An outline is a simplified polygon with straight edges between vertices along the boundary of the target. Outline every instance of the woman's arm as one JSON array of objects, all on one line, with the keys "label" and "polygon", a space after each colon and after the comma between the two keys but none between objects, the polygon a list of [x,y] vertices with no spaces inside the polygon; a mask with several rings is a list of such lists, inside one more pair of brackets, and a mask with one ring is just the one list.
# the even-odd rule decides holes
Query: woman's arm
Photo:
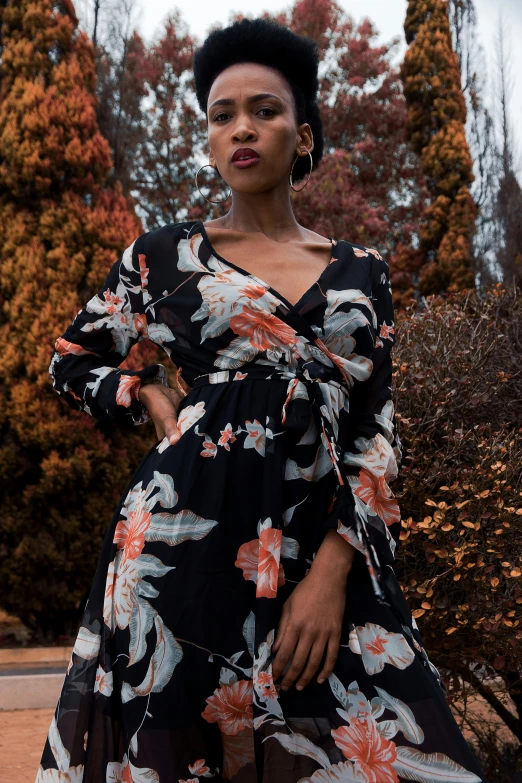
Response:
[{"label": "woman's arm", "polygon": [[339,584],[345,584],[353,563],[353,561],[356,550],[352,545],[340,536],[339,536],[336,531],[329,529],[326,534],[320,547],[319,548],[313,561],[309,573],[313,572],[324,576],[325,579],[330,579],[333,573],[338,579]]},{"label": "woman's arm", "polygon": [[162,364],[153,364],[141,370],[118,369],[134,344],[147,337],[147,322],[143,304],[143,294],[147,286],[147,261],[143,245],[145,235],[140,235],[122,254],[112,267],[102,287],[79,312],[63,334],[56,339],[49,369],[55,391],[75,410],[81,410],[96,418],[130,428],[148,421],[150,416],[146,407],[138,396],[142,383],[159,383],[168,388],[167,370]]}]

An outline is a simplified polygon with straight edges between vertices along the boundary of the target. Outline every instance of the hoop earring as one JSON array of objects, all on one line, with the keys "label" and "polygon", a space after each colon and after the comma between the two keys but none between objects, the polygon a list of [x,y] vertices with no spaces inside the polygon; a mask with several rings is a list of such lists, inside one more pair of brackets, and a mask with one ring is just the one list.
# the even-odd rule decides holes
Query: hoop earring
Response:
[{"label": "hoop earring", "polygon": [[307,185],[310,178],[313,166],[313,160],[311,154],[309,150],[307,151],[310,157],[310,162],[311,164],[310,171],[308,174],[308,178],[305,183],[303,187],[297,189],[293,187],[292,176],[293,169],[297,160],[301,156],[297,155],[292,166],[289,178],[290,187],[296,192],[300,192]]},{"label": "hoop earring", "polygon": [[230,197],[231,193],[231,188],[229,193],[225,199],[215,200],[210,199],[205,196],[201,191],[198,185],[197,181],[197,177],[200,171],[205,167],[210,166],[216,170],[218,169],[210,164],[205,164],[205,165],[200,167],[200,168],[196,173],[195,177],[195,181],[196,187],[202,196],[204,198],[208,201],[212,203],[224,203]]}]

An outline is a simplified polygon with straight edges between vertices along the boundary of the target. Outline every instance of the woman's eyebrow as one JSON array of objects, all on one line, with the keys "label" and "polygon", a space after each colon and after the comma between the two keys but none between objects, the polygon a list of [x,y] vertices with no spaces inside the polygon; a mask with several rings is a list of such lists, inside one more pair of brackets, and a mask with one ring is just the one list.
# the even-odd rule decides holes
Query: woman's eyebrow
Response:
[{"label": "woman's eyebrow", "polygon": [[[253,103],[260,100],[268,98],[274,98],[281,102],[283,101],[276,95],[269,93],[260,93],[255,95],[248,97],[247,99],[247,103]],[[213,102],[209,108],[209,110],[216,105],[231,105],[235,103],[234,99],[227,98],[223,98],[217,100]]]}]

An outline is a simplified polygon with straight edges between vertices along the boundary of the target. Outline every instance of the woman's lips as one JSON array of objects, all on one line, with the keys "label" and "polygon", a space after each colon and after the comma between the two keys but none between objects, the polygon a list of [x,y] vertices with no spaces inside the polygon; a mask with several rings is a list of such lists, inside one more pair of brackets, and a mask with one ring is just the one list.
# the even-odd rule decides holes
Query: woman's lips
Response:
[{"label": "woman's lips", "polygon": [[259,162],[260,158],[258,157],[254,157],[244,160],[240,160],[232,161],[235,166],[239,168],[246,168],[258,162]]}]

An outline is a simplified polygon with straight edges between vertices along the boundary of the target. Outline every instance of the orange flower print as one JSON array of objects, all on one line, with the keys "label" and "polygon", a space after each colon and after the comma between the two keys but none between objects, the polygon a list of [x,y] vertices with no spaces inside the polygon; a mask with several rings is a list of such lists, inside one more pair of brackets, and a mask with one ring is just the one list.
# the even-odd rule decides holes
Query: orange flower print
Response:
[{"label": "orange flower print", "polygon": [[81,346],[68,341],[60,337],[55,342],[55,349],[61,356],[65,356],[70,354],[78,356],[84,355],[88,354],[97,355],[94,351],[90,351],[86,349]]},{"label": "orange flower print", "polygon": [[140,276],[142,289],[147,287],[148,281],[148,277],[149,269],[146,264],[146,256],[143,254],[138,254],[139,265],[140,271]]},{"label": "orange flower print", "polygon": [[144,535],[150,524],[152,515],[146,508],[145,504],[138,503],[133,510],[128,510],[128,518],[120,520],[116,527],[113,541],[117,544],[118,549],[124,549],[123,559],[121,565],[123,566],[127,559],[136,559],[141,553],[145,544]]},{"label": "orange flower print", "polygon": [[133,398],[138,400],[138,393],[141,383],[141,378],[136,375],[121,375],[116,394],[116,403],[125,407],[129,407]]},{"label": "orange flower print", "polygon": [[355,488],[355,494],[389,526],[400,521],[401,517],[400,507],[395,497],[392,493],[386,481],[384,476],[376,476],[363,468],[359,471],[359,477],[360,485]]},{"label": "orange flower print", "polygon": [[262,424],[255,418],[253,424],[250,420],[246,420],[245,424],[248,432],[247,436],[244,441],[244,448],[255,448],[258,453],[263,457],[265,453],[265,448],[266,432]]},{"label": "orange flower print", "polygon": [[283,321],[265,310],[255,309],[248,305],[244,305],[241,312],[230,319],[230,327],[235,334],[248,337],[252,347],[260,352],[274,347],[284,347],[294,344],[296,340],[296,331]]},{"label": "orange flower print", "polygon": [[131,764],[126,753],[121,762],[117,762],[113,761],[108,763],[104,783],[137,783],[137,781],[147,781],[147,783],[160,783],[160,779],[158,773],[154,770],[150,768],[138,768]]},{"label": "orange flower print", "polygon": [[120,566],[121,551],[116,554],[115,560],[110,563],[107,574],[103,612],[105,624],[113,631],[116,625],[122,630],[128,626],[134,606],[134,599],[133,592],[138,582],[139,572],[134,560],[128,559],[123,567]]},{"label": "orange flower print", "polygon": [[242,569],[244,580],[257,582],[257,574],[259,555],[259,539],[255,539],[240,546],[235,564],[238,568]]},{"label": "orange flower print", "polygon": [[377,250],[368,248],[365,247],[365,250],[369,253],[373,254],[378,260],[383,260],[382,257]]},{"label": "orange flower print", "polygon": [[239,293],[243,296],[245,296],[250,299],[258,299],[263,297],[266,293],[265,287],[251,279],[250,278],[247,282],[239,287]]},{"label": "orange flower print", "polygon": [[[257,584],[259,576],[261,552],[260,539],[255,539],[240,546],[235,564],[239,568],[243,570],[243,576],[246,581],[252,581]],[[277,588],[285,583],[283,565],[278,561],[276,575],[278,584],[274,585],[274,566],[275,560],[267,551],[265,557],[265,562],[263,568],[263,586],[260,590],[267,592],[266,597],[274,597],[270,593],[277,592]],[[259,586],[255,594],[259,595]],[[278,532],[282,534],[282,531],[273,531]],[[268,542],[265,537],[266,544]]]},{"label": "orange flower print", "polygon": [[147,319],[145,314],[134,314],[134,326],[137,334],[141,334],[145,337],[148,337],[148,326]]},{"label": "orange flower print", "polygon": [[273,598],[277,596],[277,587],[285,583],[284,574],[280,561],[282,537],[282,530],[268,527],[261,531],[258,561],[258,569],[256,597],[260,597]]},{"label": "orange flower print", "polygon": [[340,727],[331,731],[332,736],[345,757],[355,763],[366,774],[368,783],[399,783],[399,779],[392,765],[397,756],[395,743],[382,737],[374,719],[370,717],[358,718],[350,718],[350,725]]},{"label": "orange flower print", "polygon": [[105,300],[105,304],[107,305],[104,309],[106,313],[111,314],[116,313],[120,311],[124,301],[121,296],[111,291],[109,287],[103,293]]},{"label": "orange flower print", "polygon": [[221,429],[221,436],[218,441],[218,445],[222,446],[228,451],[230,451],[229,441],[232,442],[236,441],[237,439],[235,434],[230,423],[228,423],[223,431]]},{"label": "orange flower print", "polygon": [[206,774],[210,772],[210,768],[205,764],[205,759],[199,759],[192,765],[188,765],[189,772],[194,775],[199,776],[209,776]]},{"label": "orange flower print", "polygon": [[363,626],[358,626],[350,632],[349,641],[349,648],[356,654],[360,654],[366,671],[370,676],[382,671],[386,663],[403,670],[415,661],[415,654],[402,634],[388,631],[380,625],[368,622]]},{"label": "orange flower print", "polygon": [[393,325],[387,325],[384,320],[381,326],[379,333],[379,337],[393,341],[393,336],[395,332]]},{"label": "orange flower print", "polygon": [[366,251],[359,248],[353,247],[353,251],[355,256],[359,258],[366,257],[369,255]]},{"label": "orange flower print", "polygon": [[253,727],[253,693],[252,680],[240,680],[230,685],[225,685],[215,690],[212,696],[206,699],[207,703],[205,710],[201,713],[203,718],[210,723],[217,723],[221,732],[227,735],[235,735],[244,729]]},{"label": "orange flower print", "polygon": [[272,672],[263,671],[259,673],[256,682],[256,690],[258,685],[262,692],[262,699],[278,699],[278,692],[273,680]]},{"label": "orange flower print", "polygon": [[104,671],[101,666],[98,666],[95,681],[93,692],[99,691],[103,696],[111,696],[113,689],[113,673],[111,670],[107,672]]},{"label": "orange flower print", "polygon": [[207,457],[215,457],[217,454],[217,445],[213,443],[212,439],[207,439],[203,441],[203,449],[200,453],[200,456]]}]

